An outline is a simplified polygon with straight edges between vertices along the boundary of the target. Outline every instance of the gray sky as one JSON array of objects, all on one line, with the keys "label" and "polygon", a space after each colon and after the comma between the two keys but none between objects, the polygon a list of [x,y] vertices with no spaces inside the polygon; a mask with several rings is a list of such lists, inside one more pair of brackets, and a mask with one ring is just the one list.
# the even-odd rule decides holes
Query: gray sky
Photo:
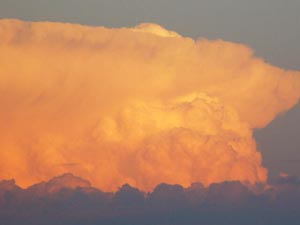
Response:
[{"label": "gray sky", "polygon": [[[194,0],[0,0],[0,18],[17,18],[25,20],[42,21],[46,20],[112,27],[133,26],[142,22],[154,22],[173,30],[183,35],[195,38],[202,37],[213,39],[222,39],[246,44],[253,48],[257,56],[262,57],[271,64],[288,69],[300,69],[300,0],[294,0]],[[277,119],[268,127],[260,131],[256,132],[259,148],[263,155],[264,164],[270,169],[271,176],[282,171],[300,176],[300,109],[299,105],[291,111]]]}]

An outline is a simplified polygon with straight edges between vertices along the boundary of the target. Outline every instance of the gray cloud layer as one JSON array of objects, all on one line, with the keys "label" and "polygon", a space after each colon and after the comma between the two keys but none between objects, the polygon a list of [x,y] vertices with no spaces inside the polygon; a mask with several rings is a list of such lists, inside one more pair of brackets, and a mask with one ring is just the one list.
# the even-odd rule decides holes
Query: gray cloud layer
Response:
[{"label": "gray cloud layer", "polygon": [[41,224],[45,225],[56,224],[65,225],[70,224],[75,225],[83,224],[87,225],[92,224],[140,225],[165,224],[174,225],[229,224],[239,225],[296,224],[300,218],[300,181],[294,177],[280,177],[276,184],[268,187],[257,187],[250,190],[239,182],[225,182],[211,185],[206,188],[199,184],[194,184],[187,188],[177,185],[159,184],[152,192],[146,193],[142,192],[137,189],[125,184],[116,193],[106,193],[92,187],[89,182],[71,174],[66,174],[51,179],[51,180],[34,185],[26,189],[22,189],[15,184],[13,180],[0,181],[0,223],[6,225],[25,224],[36,225]]}]

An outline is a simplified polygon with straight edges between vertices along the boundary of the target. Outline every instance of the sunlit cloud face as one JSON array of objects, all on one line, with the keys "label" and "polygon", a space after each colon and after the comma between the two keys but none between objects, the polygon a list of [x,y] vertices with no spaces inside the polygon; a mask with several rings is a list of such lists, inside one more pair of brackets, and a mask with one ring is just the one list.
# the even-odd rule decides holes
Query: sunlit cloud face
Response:
[{"label": "sunlit cloud face", "polygon": [[135,28],[112,29],[55,23],[33,23],[10,20],[0,20],[0,178],[15,178],[23,187],[68,171],[90,180],[95,186],[107,191],[114,190],[126,182],[143,190],[150,190],[161,182],[176,183],[186,186],[193,182],[201,182],[206,185],[227,180],[238,180],[251,183],[267,181],[267,170],[261,166],[261,158],[252,135],[252,129],[265,126],[280,113],[290,108],[298,102],[300,94],[300,72],[285,71],[267,64],[260,59],[254,57],[251,50],[245,46],[219,40],[215,41],[203,40],[195,41],[164,29],[157,25],[143,24]]}]

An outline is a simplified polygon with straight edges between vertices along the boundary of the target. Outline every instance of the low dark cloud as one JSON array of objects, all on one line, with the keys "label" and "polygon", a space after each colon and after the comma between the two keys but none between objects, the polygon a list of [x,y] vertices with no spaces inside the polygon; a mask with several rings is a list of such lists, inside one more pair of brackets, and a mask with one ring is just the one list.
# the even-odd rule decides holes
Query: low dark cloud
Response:
[{"label": "low dark cloud", "polygon": [[172,225],[231,224],[237,225],[292,224],[297,224],[300,218],[300,183],[298,178],[288,176],[279,178],[276,183],[267,186],[248,187],[236,181],[212,184],[207,188],[197,182],[186,189],[179,185],[160,184],[151,192],[145,193],[127,184],[123,185],[116,193],[103,192],[91,186],[90,182],[70,174],[65,174],[47,181],[39,183],[25,189],[18,187],[13,180],[5,180],[0,182],[0,220],[3,225],[25,224],[36,225],[40,224],[47,225],[54,224],[65,225],[114,224],[118,225],[125,224],[136,225],[168,224]]}]

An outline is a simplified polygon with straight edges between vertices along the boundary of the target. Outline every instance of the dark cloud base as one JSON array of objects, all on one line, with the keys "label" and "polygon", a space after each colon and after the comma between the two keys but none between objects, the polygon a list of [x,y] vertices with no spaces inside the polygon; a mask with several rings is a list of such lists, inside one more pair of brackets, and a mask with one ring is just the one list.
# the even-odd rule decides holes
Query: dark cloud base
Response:
[{"label": "dark cloud base", "polygon": [[269,187],[259,185],[250,189],[236,181],[213,184],[206,188],[199,184],[193,184],[188,188],[184,188],[179,185],[160,184],[151,193],[144,193],[126,184],[114,193],[106,193],[92,187],[89,182],[71,174],[66,174],[35,185],[25,189],[18,187],[13,180],[0,181],[0,225],[7,225],[21,224],[34,225],[92,225],[96,224],[123,225],[205,225],[234,225],[295,224],[299,224],[300,216],[300,183],[298,179],[293,177],[280,178],[276,184],[268,185]]}]

